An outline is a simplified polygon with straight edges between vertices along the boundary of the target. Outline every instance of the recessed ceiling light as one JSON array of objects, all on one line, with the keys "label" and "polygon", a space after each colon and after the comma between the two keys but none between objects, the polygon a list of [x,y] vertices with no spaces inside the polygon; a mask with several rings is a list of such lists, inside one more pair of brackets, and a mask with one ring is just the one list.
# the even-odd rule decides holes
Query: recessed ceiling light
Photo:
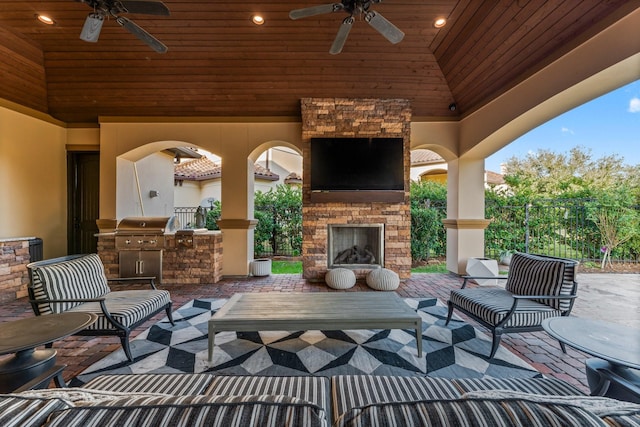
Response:
[{"label": "recessed ceiling light", "polygon": [[435,28],[441,28],[445,26],[447,22],[445,18],[439,18],[435,20],[433,25],[434,25]]},{"label": "recessed ceiling light", "polygon": [[45,15],[40,14],[36,15],[37,19],[41,22],[48,25],[52,25],[55,24],[55,21],[50,17],[46,15]]},{"label": "recessed ceiling light", "polygon": [[265,21],[264,19],[265,18],[260,15],[253,15],[252,20],[253,23],[257,25],[263,25]]}]

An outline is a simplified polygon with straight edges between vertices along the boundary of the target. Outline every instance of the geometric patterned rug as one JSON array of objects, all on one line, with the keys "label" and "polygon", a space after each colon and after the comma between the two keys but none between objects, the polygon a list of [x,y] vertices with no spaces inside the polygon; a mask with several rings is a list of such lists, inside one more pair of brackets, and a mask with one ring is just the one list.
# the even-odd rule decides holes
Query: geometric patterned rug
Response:
[{"label": "geometric patterned rug", "polygon": [[228,300],[224,299],[195,299],[173,313],[174,327],[165,318],[130,341],[134,358],[133,362],[128,361],[121,348],[92,365],[71,381],[71,386],[80,386],[97,375],[123,373],[189,373],[212,372],[229,375],[312,375],[327,376],[344,374],[395,375],[412,375],[454,378],[473,377],[542,377],[535,369],[503,347],[499,348],[493,359],[487,358],[492,343],[488,336],[458,318],[453,320],[445,327],[447,307],[435,298],[406,298],[405,302],[422,316],[423,355],[418,359],[414,330],[275,331],[253,332],[220,332],[216,334],[213,363],[209,365],[207,358],[208,319]]}]

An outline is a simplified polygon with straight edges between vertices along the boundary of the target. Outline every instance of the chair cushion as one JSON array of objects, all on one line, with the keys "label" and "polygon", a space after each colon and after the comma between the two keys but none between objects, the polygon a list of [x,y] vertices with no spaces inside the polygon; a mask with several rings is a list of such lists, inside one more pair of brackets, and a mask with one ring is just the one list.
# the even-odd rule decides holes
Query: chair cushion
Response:
[{"label": "chair cushion", "polygon": [[[104,296],[107,308],[115,320],[126,327],[130,327],[138,322],[143,321],[153,314],[169,304],[171,301],[169,292],[165,290],[129,290],[110,292]],[[93,330],[116,329],[113,325],[103,314],[99,303],[95,302],[81,304],[74,307],[68,311],[87,312],[97,314],[98,320],[88,327],[87,330]]]},{"label": "chair cushion", "polygon": [[[557,296],[561,294],[565,270],[565,262],[561,260],[543,258],[528,254],[517,253],[513,255],[506,284],[505,289],[510,292],[517,295],[544,295]],[[560,304],[559,300],[548,300],[540,299],[535,301],[552,307],[556,309],[560,309]]]},{"label": "chair cushion", "polygon": [[51,427],[60,427],[93,425],[105,427],[110,426],[150,426],[163,425],[177,427],[189,427],[197,425],[222,427],[233,426],[258,426],[275,425],[285,427],[309,426],[314,427],[326,426],[326,417],[321,408],[303,400],[285,396],[199,396],[135,397],[116,399],[100,404],[87,406],[75,407],[53,414],[46,426]]},{"label": "chair cushion", "polygon": [[[513,304],[514,299],[510,292],[503,289],[495,288],[466,288],[452,291],[450,297],[450,302],[491,325],[495,326],[505,318]],[[553,309],[547,305],[531,300],[521,300],[518,304],[518,309],[503,327],[522,327],[527,326],[540,325],[545,318],[556,317],[562,315],[561,311]]]},{"label": "chair cushion", "polygon": [[461,397],[460,393],[450,379],[442,378],[398,376],[342,375],[331,377],[331,383],[332,401],[334,405],[334,421],[353,408],[362,407],[376,403],[421,401],[428,398],[437,399],[455,399]]},{"label": "chair cushion", "polygon": [[[33,272],[33,291],[35,300],[60,299],[96,298],[106,295],[110,291],[102,262],[97,254],[91,254],[77,258],[53,264],[34,267]],[[62,313],[79,304],[74,302],[62,303],[47,303],[43,302],[38,305],[40,314]]]}]

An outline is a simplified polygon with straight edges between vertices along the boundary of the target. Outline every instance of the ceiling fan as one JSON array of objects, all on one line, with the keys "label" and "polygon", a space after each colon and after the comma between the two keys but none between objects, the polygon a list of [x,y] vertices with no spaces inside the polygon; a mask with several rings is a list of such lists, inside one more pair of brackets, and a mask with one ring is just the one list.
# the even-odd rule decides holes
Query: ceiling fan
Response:
[{"label": "ceiling fan", "polygon": [[105,18],[114,17],[116,22],[143,42],[150,46],[153,50],[159,53],[165,53],[169,48],[152,35],[129,19],[119,15],[124,13],[145,14],[149,15],[170,16],[169,10],[165,4],[158,0],[75,0],[86,4],[94,10],[87,17],[80,35],[81,39],[88,42],[97,42]]},{"label": "ceiling fan", "polygon": [[292,20],[313,16],[341,11],[344,11],[350,15],[343,20],[329,52],[334,55],[341,52],[354,22],[356,16],[362,17],[364,20],[393,44],[399,43],[404,38],[404,33],[379,13],[370,9],[371,3],[379,3],[383,0],[342,0],[339,2],[309,7],[290,11],[289,16]]}]

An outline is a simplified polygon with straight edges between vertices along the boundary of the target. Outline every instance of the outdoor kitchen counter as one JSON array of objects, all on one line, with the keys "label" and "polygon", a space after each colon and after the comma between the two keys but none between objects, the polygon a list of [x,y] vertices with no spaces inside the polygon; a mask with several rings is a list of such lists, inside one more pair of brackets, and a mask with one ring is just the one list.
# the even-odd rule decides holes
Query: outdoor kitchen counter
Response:
[{"label": "outdoor kitchen counter", "polygon": [[[162,248],[162,285],[200,284],[205,285],[216,283],[222,278],[223,232],[217,231],[198,232],[188,236],[183,233],[169,232],[164,234],[164,244]],[[109,232],[97,234],[98,242],[98,252],[105,266],[107,277],[120,277],[119,252],[115,245],[116,233]]]}]

